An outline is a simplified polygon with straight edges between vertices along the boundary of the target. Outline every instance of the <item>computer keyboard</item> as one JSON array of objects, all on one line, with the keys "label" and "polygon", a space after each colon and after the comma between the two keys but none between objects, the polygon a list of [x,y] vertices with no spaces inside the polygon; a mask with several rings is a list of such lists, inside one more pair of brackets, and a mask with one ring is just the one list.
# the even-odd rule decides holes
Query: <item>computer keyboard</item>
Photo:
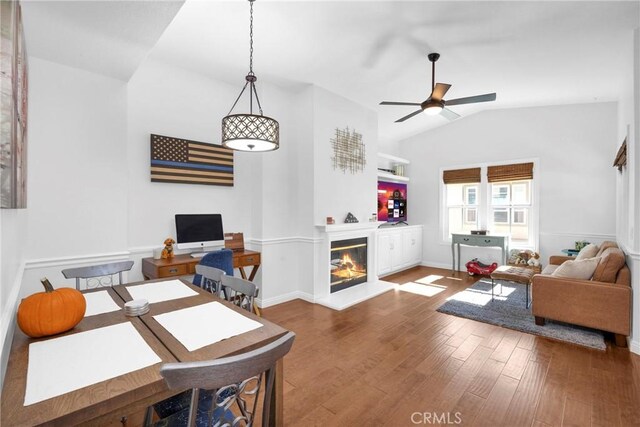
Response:
[{"label": "computer keyboard", "polygon": [[202,258],[208,252],[194,252],[189,255],[193,258]]}]

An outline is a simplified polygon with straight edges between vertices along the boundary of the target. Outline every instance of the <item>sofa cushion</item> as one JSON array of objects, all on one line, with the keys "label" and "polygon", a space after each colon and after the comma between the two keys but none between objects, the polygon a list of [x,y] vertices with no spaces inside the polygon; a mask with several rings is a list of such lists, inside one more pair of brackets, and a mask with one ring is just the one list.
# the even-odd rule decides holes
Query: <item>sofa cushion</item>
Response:
[{"label": "sofa cushion", "polygon": [[542,274],[547,275],[551,275],[559,266],[560,265],[548,264],[549,265],[545,266],[541,273]]},{"label": "sofa cushion", "polygon": [[599,248],[596,244],[592,243],[588,244],[588,245],[581,249],[575,259],[578,260],[592,258],[596,256],[598,254]]},{"label": "sofa cushion", "polygon": [[552,276],[586,280],[591,279],[599,262],[599,258],[588,258],[590,259],[576,260],[572,260],[566,261],[557,268],[552,274]]},{"label": "sofa cushion", "polygon": [[620,249],[616,247],[608,247],[602,254],[599,262],[595,270],[592,278],[594,281],[598,281],[610,283],[615,283],[618,272],[625,264],[625,259],[624,252]]},{"label": "sofa cushion", "polygon": [[612,241],[604,241],[600,244],[598,253],[594,256],[598,257],[601,256],[606,249],[611,248],[618,248],[617,243]]}]

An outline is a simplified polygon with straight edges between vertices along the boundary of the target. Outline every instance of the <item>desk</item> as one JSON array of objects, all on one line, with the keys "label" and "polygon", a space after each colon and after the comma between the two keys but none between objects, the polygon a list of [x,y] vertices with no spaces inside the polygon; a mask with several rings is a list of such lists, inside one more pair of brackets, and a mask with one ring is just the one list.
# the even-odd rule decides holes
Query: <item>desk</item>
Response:
[{"label": "desk", "polygon": [[[181,276],[195,274],[195,266],[200,262],[201,258],[193,258],[188,254],[183,255],[177,255],[172,258],[166,259],[162,259],[146,258],[142,259],[142,273],[146,280],[153,279]],[[233,251],[233,267],[239,269],[242,278],[253,281],[261,263],[261,256],[260,252],[248,250]],[[252,267],[248,278],[243,267]]]},{"label": "desk", "polygon": [[[29,338],[16,328],[7,368],[2,396],[0,425],[11,426],[36,425],[44,424],[64,426],[77,425],[123,425],[136,426],[142,424],[142,419],[131,418],[132,413],[144,415],[145,407],[174,395],[177,391],[168,389],[159,373],[160,363],[50,399],[28,406],[23,406],[26,382],[29,344],[39,340]],[[191,297],[152,304],[150,312],[141,317],[126,317],[122,311],[101,314],[84,318],[75,328],[64,335],[72,334],[128,321],[132,323],[163,362],[192,361],[216,358],[244,352],[276,339],[286,333],[285,329],[245,311],[239,312],[261,323],[263,327],[202,348],[189,353],[176,339],[162,328],[152,317],[156,314],[196,305],[216,300],[236,311],[240,309],[195,286],[189,285],[199,294]],[[282,359],[276,367],[276,383],[274,387],[274,405],[272,425],[282,425]],[[107,289],[119,306],[131,298],[125,288],[133,283]]]},{"label": "desk", "polygon": [[460,245],[484,247],[497,247],[501,248],[503,261],[502,264],[507,264],[508,244],[509,236],[488,235],[454,234],[452,234],[452,241],[451,245],[452,257],[452,271],[456,271],[456,256],[455,245],[457,245],[457,270],[460,271]]}]

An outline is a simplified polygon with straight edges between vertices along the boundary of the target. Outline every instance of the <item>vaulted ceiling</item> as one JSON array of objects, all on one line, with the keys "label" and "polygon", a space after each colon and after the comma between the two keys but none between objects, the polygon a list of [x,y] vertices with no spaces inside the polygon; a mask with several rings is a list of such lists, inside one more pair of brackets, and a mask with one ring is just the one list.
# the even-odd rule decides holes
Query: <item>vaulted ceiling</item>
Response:
[{"label": "vaulted ceiling", "polygon": [[[283,86],[313,83],[357,102],[379,113],[379,134],[382,142],[398,140],[446,123],[445,118],[420,115],[399,125],[393,121],[411,112],[414,107],[382,107],[377,104],[382,100],[420,102],[429,96],[431,77],[427,53],[438,52],[442,55],[437,64],[436,81],[452,84],[447,98],[455,98],[497,91],[497,101],[490,103],[450,107],[463,116],[486,109],[618,100],[630,60],[628,53],[633,29],[640,26],[640,1],[569,1],[565,2],[485,1],[281,1],[259,0],[255,2],[255,53],[254,68],[259,80]],[[225,1],[148,2],[26,2],[24,6],[28,48],[32,55],[128,80],[145,56],[239,85],[248,70],[248,34],[249,4],[246,0]],[[267,115],[270,100],[264,98]]]}]

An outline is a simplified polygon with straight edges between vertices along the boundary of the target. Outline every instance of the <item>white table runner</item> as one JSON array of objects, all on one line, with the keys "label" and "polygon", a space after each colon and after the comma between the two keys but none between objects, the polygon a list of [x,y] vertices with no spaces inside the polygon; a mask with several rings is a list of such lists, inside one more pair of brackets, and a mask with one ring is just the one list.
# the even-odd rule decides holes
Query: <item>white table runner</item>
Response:
[{"label": "white table runner", "polygon": [[213,302],[153,316],[158,322],[190,351],[196,350],[203,347],[246,332],[262,327],[263,325],[217,302]]},{"label": "white table runner", "polygon": [[198,295],[198,293],[190,288],[179,280],[173,280],[149,283],[140,285],[125,287],[133,299],[143,299],[148,300],[149,304],[188,297]]},{"label": "white table runner", "polygon": [[85,317],[119,310],[122,308],[117,305],[107,290],[102,290],[104,291],[92,292],[83,294],[86,301],[86,306]]},{"label": "white table runner", "polygon": [[29,344],[28,366],[24,406],[30,405],[54,397],[131,372],[159,363],[160,359],[130,322],[119,324]]}]

